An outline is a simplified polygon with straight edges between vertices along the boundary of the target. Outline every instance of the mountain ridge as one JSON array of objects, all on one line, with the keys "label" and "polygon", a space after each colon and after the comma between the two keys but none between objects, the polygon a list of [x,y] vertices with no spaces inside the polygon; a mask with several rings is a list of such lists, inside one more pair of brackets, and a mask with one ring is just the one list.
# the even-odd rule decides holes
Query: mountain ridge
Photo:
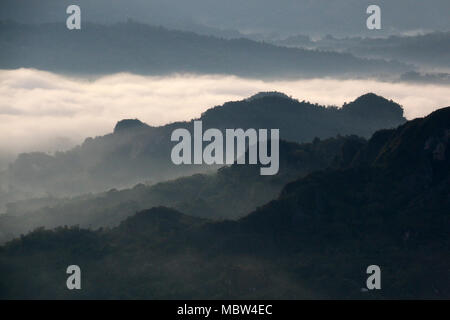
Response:
[{"label": "mountain ridge", "polygon": [[[0,270],[11,272],[7,283],[0,278],[0,297],[93,298],[219,298],[297,299],[302,298],[343,299],[425,299],[450,297],[450,261],[448,257],[450,221],[450,142],[445,132],[450,129],[450,106],[423,118],[410,121],[398,128],[375,134],[369,142],[359,143],[359,151],[353,152],[355,160],[367,152],[375,159],[389,150],[382,167],[375,161],[362,162],[350,160],[324,170],[314,172],[286,185],[279,197],[236,221],[214,222],[186,215],[176,210],[160,207],[142,211],[128,218],[115,228],[90,231],[75,227],[50,230],[39,229],[0,247]],[[57,278],[36,276],[59,270],[70,261],[78,261],[86,270],[84,290],[73,293],[57,288],[65,281],[64,274]],[[367,279],[366,267],[375,264],[382,268],[383,290],[369,292],[363,289]],[[398,166],[398,159],[408,154],[408,150],[419,152],[418,159],[396,176],[391,174]],[[435,147],[444,144],[444,152],[434,157]],[[400,138],[399,149],[385,148]],[[377,148],[377,153],[365,147],[372,144]],[[436,177],[432,171],[447,168]],[[34,265],[33,275],[24,266]],[[414,179],[418,175],[425,175],[427,179]],[[429,138],[437,140],[426,147]]]},{"label": "mountain ridge", "polygon": [[[374,75],[400,73],[415,70],[399,62],[358,58],[346,53],[339,53],[282,47],[263,42],[259,42],[243,38],[237,39],[223,39],[182,31],[177,31],[130,21],[108,25],[86,23],[81,30],[69,31],[64,24],[47,23],[36,25],[30,25],[4,22],[0,24],[0,46],[4,49],[0,53],[0,68],[9,69],[28,67],[63,73],[96,75],[123,72],[142,74],[162,75],[176,73],[227,74],[263,78],[330,76]],[[16,37],[8,37],[13,33]]]},{"label": "mountain ridge", "polygon": [[[171,132],[177,128],[185,128],[192,131],[193,121],[177,122],[158,127],[152,127],[132,119],[133,127],[137,124],[139,129],[130,130],[127,125],[119,122],[115,127],[124,128],[103,136],[87,139],[80,145],[66,152],[62,152],[51,155],[40,153],[21,154],[3,175],[2,181],[3,187],[9,194],[11,201],[23,199],[20,193],[38,196],[63,196],[105,191],[111,188],[125,188],[143,182],[153,183],[188,175],[217,169],[217,166],[175,166],[170,159],[171,148],[174,144],[170,139]],[[364,104],[359,104],[351,110],[347,108],[331,108],[297,100],[270,96],[250,101],[246,100],[228,102],[205,111],[200,118],[204,129],[215,128],[221,130],[229,128],[280,129],[280,139],[301,143],[311,141],[316,137],[324,139],[338,135],[357,135],[368,137],[377,130],[396,126],[404,122],[403,111],[400,105],[377,96],[369,96],[368,101],[381,101],[394,111],[379,114],[371,107],[370,116],[361,118],[361,113],[353,111],[363,109]]]},{"label": "mountain ridge", "polygon": [[49,228],[65,225],[95,228],[116,226],[124,219],[138,211],[157,206],[170,207],[189,215],[213,220],[238,219],[271,199],[275,198],[287,182],[316,170],[323,169],[331,165],[336,157],[340,157],[340,150],[343,144],[365,140],[354,136],[324,139],[315,139],[312,143],[298,144],[281,140],[279,144],[280,152],[280,170],[276,176],[259,176],[259,169],[251,165],[234,165],[222,167],[213,173],[193,175],[151,185],[139,184],[131,188],[119,190],[114,189],[98,194],[92,194],[70,198],[57,198],[49,197],[40,199],[26,200],[8,204],[5,214],[0,216],[0,243],[41,226]]}]

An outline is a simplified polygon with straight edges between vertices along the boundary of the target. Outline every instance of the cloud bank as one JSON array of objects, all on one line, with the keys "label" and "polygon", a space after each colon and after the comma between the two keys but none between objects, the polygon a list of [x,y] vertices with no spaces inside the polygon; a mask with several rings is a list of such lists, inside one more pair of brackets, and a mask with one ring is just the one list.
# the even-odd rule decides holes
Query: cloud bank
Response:
[{"label": "cloud bank", "polygon": [[101,135],[111,132],[116,122],[124,118],[137,118],[151,125],[160,125],[175,121],[196,118],[207,109],[231,100],[240,100],[261,91],[281,91],[297,99],[328,105],[339,105],[353,100],[364,93],[373,92],[400,103],[404,107],[406,117],[410,119],[428,114],[434,110],[449,105],[450,86],[379,82],[374,80],[349,80],[321,79],[286,81],[265,81],[228,76],[212,75],[176,75],[165,77],[142,76],[130,74],[116,74],[93,79],[80,79],[32,69],[19,69],[15,70],[0,70],[0,154],[13,154],[26,151],[39,151],[50,152],[67,149],[83,141],[86,137]]}]

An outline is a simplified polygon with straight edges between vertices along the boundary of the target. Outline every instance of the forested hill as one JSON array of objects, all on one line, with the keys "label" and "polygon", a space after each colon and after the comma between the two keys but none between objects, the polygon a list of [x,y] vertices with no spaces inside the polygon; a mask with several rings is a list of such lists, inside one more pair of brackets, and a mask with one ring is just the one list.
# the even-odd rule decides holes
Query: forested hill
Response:
[{"label": "forested hill", "polygon": [[235,39],[229,40],[131,22],[108,25],[84,24],[82,30],[68,30],[64,23],[26,25],[9,22],[0,22],[0,68],[9,69],[27,67],[63,73],[88,74],[93,75],[126,72],[141,74],[158,75],[174,73],[229,74],[260,78],[328,76],[352,76],[390,74],[411,71],[411,68],[398,62],[357,58],[349,54],[282,47],[246,39]]},{"label": "forested hill", "polygon": [[322,139],[316,139],[311,143],[299,144],[280,141],[280,170],[276,176],[261,176],[258,167],[251,165],[234,165],[221,168],[215,173],[193,175],[151,185],[138,184],[132,188],[120,190],[114,189],[101,193],[61,199],[49,197],[19,201],[8,205],[6,213],[0,216],[0,243],[26,233],[38,227],[52,228],[65,225],[95,228],[116,226],[123,220],[139,211],[156,206],[165,206],[180,210],[186,214],[216,220],[241,218],[258,207],[277,197],[285,184],[314,171],[324,169],[334,164],[336,158],[341,158],[342,149],[349,144],[363,144],[365,140],[355,136]]},{"label": "forested hill", "polygon": [[[74,195],[89,192],[101,192],[113,188],[129,187],[138,183],[153,183],[214,169],[209,166],[191,165],[176,166],[172,162],[170,156],[174,143],[169,140],[174,128],[188,128],[192,133],[193,121],[174,123],[159,127],[149,126],[137,120],[126,120],[118,123],[113,133],[99,137],[86,139],[83,144],[69,151],[51,155],[44,153],[26,153],[19,156],[1,176],[0,182],[4,193],[3,199],[14,200],[32,196],[55,196]],[[392,128],[404,123],[403,110],[399,104],[371,93],[362,96],[340,108],[322,106],[304,101],[302,102],[280,95],[267,94],[259,97],[226,103],[208,110],[201,117],[203,129],[212,128],[224,129],[231,128],[280,129],[280,139],[299,143],[310,142],[316,137],[323,139],[340,135],[349,135],[353,134],[367,138],[378,129]]]},{"label": "forested hill", "polygon": [[[52,231],[38,230],[0,247],[0,271],[9,277],[0,279],[0,297],[5,298],[143,298],[154,299],[233,298],[247,299],[349,298],[372,299],[376,298],[405,299],[450,298],[450,261],[448,253],[450,245],[450,107],[433,112],[429,117],[410,121],[396,129],[378,131],[366,144],[350,140],[338,165],[313,173],[288,184],[278,198],[237,221],[214,222],[188,216],[168,208],[158,207],[137,213],[112,230],[89,231],[77,228],[62,228]],[[84,275],[83,290],[64,290],[66,265],[80,264]],[[367,277],[366,268],[374,263],[382,269],[382,290],[364,291]]]}]

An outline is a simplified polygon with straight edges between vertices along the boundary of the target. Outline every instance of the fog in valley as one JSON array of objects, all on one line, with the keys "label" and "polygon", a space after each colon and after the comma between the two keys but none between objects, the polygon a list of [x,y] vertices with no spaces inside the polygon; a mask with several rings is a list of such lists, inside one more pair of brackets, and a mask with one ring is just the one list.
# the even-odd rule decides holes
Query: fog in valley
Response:
[{"label": "fog in valley", "polygon": [[32,69],[0,70],[0,120],[2,124],[0,129],[0,165],[4,166],[15,155],[20,152],[36,151],[51,152],[66,150],[82,142],[86,138],[111,133],[117,121],[128,118],[136,118],[152,126],[158,126],[176,121],[188,120],[199,117],[201,113],[210,108],[228,101],[244,99],[260,91],[280,91],[296,99],[320,104],[341,106],[345,102],[349,102],[366,92],[372,92],[393,100],[402,105],[407,119],[422,117],[439,108],[446,106],[450,92],[450,86],[443,85],[383,82],[375,80],[346,80],[322,79],[267,81],[223,75],[176,75],[164,77],[143,76],[123,73],[88,79],[69,77]]}]

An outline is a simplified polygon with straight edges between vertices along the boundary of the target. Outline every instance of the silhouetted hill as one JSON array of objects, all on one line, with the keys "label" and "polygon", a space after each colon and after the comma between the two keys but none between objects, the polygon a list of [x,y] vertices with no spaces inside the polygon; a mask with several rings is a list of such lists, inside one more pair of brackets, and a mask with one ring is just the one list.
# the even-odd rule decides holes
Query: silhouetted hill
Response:
[{"label": "silhouetted hill", "polygon": [[[2,298],[199,298],[240,298],[244,299],[283,298],[450,298],[450,260],[448,255],[450,222],[450,107],[435,112],[425,118],[410,121],[396,129],[379,131],[366,143],[349,140],[348,154],[355,154],[348,162],[341,158],[338,166],[315,172],[288,184],[278,198],[237,221],[212,222],[190,217],[166,208],[153,208],[129,218],[116,228],[109,230],[88,231],[76,228],[61,228],[53,231],[37,230],[0,248],[0,271],[9,278],[0,278]],[[76,261],[85,271],[83,290],[76,292],[59,289],[65,282],[64,268]],[[364,291],[367,277],[366,267],[375,264],[381,266],[382,290]],[[34,268],[31,274],[28,268],[31,264]]]},{"label": "silhouetted hill", "polygon": [[315,137],[324,138],[333,137],[337,135],[347,135],[354,134],[365,137],[369,137],[376,131],[386,126],[388,128],[395,127],[404,122],[403,111],[402,107],[396,103],[371,93],[362,96],[342,108],[321,106],[304,101],[300,102],[282,95],[263,93],[263,96],[259,95],[248,100],[225,103],[223,106],[210,109],[202,114],[201,120],[212,127],[221,128],[231,128],[238,127],[249,128],[253,127],[264,128],[280,128],[280,134],[282,138],[289,141],[302,142],[312,141]]},{"label": "silhouetted hill", "polygon": [[354,101],[350,103],[343,106],[343,111],[347,112],[355,116],[358,116],[362,118],[382,119],[388,121],[391,119],[398,119],[403,116],[403,112],[401,108],[393,107],[393,101],[384,98],[373,93],[369,93],[359,97]]},{"label": "silhouetted hill", "polygon": [[137,119],[126,119],[119,121],[114,128],[114,129],[113,133],[117,133],[135,130],[148,127],[149,126]]},{"label": "silhouetted hill", "polygon": [[[415,197],[427,193],[432,193],[434,188],[449,188],[450,158],[450,106],[436,111],[424,118],[416,118],[395,129],[377,131],[370,140],[359,148],[352,160],[347,163],[341,164],[339,169],[331,169],[311,174],[306,177],[290,183],[283,190],[280,199],[291,201],[294,197],[297,205],[305,204],[304,208],[297,207],[296,214],[304,214],[318,217],[322,212],[328,218],[333,211],[337,211],[337,203],[345,205],[346,198],[350,207],[368,205],[375,206],[370,210],[359,210],[366,213],[375,210],[379,215],[382,208],[389,210],[390,214],[395,215],[400,211],[392,204],[403,205],[408,204],[402,201],[416,201]],[[445,200],[441,209],[444,214],[446,203],[450,200],[447,193],[442,200]],[[349,212],[342,210],[340,214],[350,218]],[[262,217],[255,212],[254,218],[260,222]],[[274,226],[273,219],[269,219],[271,230]],[[378,195],[375,199],[367,196]],[[307,211],[312,208],[314,212]]]},{"label": "silhouetted hill", "polygon": [[[174,123],[159,127],[148,126],[135,119],[122,121],[117,124],[114,133],[99,137],[86,139],[83,144],[69,151],[50,155],[43,153],[35,153],[21,154],[2,175],[1,184],[10,202],[21,199],[39,196],[59,196],[74,195],[91,192],[100,192],[113,188],[129,187],[138,183],[153,183],[201,172],[217,169],[217,166],[185,165],[177,166],[172,163],[170,156],[171,150],[175,143],[170,141],[170,136],[175,128],[186,128],[193,132],[193,121]],[[316,137],[323,139],[340,135],[355,135],[368,137],[378,129],[395,127],[405,121],[402,108],[398,104],[373,94],[369,94],[342,108],[320,106],[305,101],[301,102],[282,96],[270,95],[254,99],[230,102],[210,109],[202,114],[203,129],[216,128],[223,130],[227,128],[280,129],[280,139],[300,143],[312,141]]]},{"label": "silhouetted hill", "polygon": [[129,189],[119,190],[113,189],[103,193],[62,199],[48,198],[27,200],[8,204],[6,214],[0,216],[0,243],[42,226],[49,228],[66,225],[70,226],[75,225],[92,228],[117,226],[122,220],[138,211],[161,205],[178,209],[189,215],[214,219],[237,219],[269,201],[276,198],[286,183],[317,170],[326,168],[333,164],[336,158],[341,157],[341,151],[344,145],[353,143],[362,144],[366,140],[353,136],[333,138],[323,140],[315,139],[314,142],[301,145],[280,141],[280,170],[276,176],[260,176],[259,168],[251,165],[235,165],[221,168],[217,172],[208,174],[199,174],[149,186],[141,184]]},{"label": "silhouetted hill", "polygon": [[282,92],[272,91],[270,92],[260,92],[246,99],[249,101],[269,97],[274,97],[290,99],[292,98]]},{"label": "silhouetted hill", "polygon": [[[449,245],[448,231],[450,227],[450,108],[444,108],[433,113],[426,118],[410,121],[396,129],[377,132],[357,153],[347,166],[337,170],[333,169],[314,173],[285,187],[279,199],[268,204],[242,220],[242,234],[251,234],[266,247],[265,239],[284,244],[294,251],[308,249],[327,250],[329,258],[317,257],[318,261],[325,261],[339,268],[346,266],[340,277],[351,279],[357,283],[357,271],[350,265],[356,261],[373,261],[388,270],[386,276],[385,297],[449,297],[450,293],[448,269],[450,262],[446,253]],[[345,255],[350,257],[352,262],[346,263],[341,261]],[[339,296],[338,287],[334,287],[334,295]],[[334,280],[322,278],[323,283]],[[330,271],[330,277],[337,276]],[[356,297],[357,287],[353,288]]]},{"label": "silhouetted hill", "polygon": [[84,23],[81,30],[67,30],[65,23],[26,25],[4,22],[0,24],[0,68],[7,69],[26,67],[65,73],[86,74],[107,74],[121,72],[158,75],[173,73],[191,73],[228,74],[257,77],[290,77],[376,75],[387,73],[401,73],[412,70],[400,63],[356,58],[349,54],[280,47],[262,42],[258,42],[242,38],[229,40],[200,35],[194,33],[170,30],[129,21],[108,26]]}]

